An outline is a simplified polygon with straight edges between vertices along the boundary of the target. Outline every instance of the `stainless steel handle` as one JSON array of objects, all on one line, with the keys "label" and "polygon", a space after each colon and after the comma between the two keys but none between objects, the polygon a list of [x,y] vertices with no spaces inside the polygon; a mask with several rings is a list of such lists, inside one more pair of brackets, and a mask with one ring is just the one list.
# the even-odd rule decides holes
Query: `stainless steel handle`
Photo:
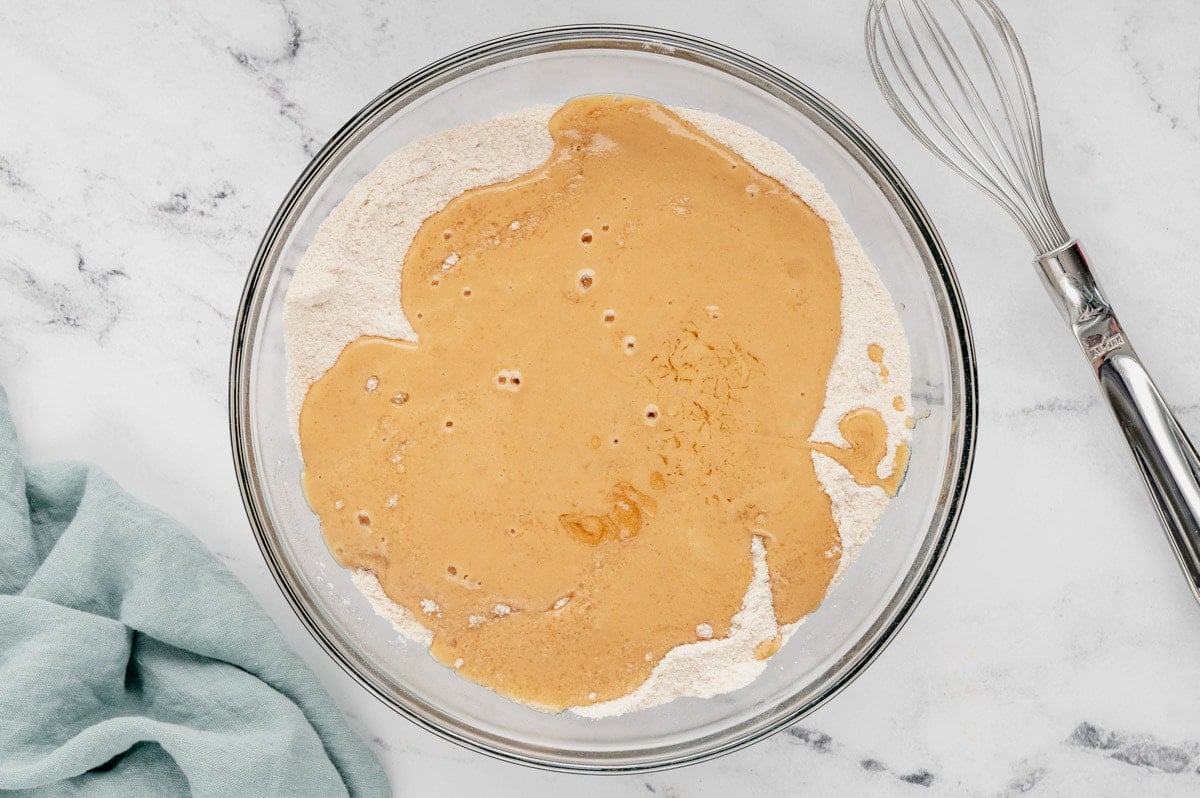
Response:
[{"label": "stainless steel handle", "polygon": [[1174,417],[1130,343],[1090,271],[1082,249],[1076,241],[1036,259],[1044,284],[1078,339],[1093,368],[1102,391],[1132,451],[1161,521],[1195,597],[1200,601],[1200,456]]}]

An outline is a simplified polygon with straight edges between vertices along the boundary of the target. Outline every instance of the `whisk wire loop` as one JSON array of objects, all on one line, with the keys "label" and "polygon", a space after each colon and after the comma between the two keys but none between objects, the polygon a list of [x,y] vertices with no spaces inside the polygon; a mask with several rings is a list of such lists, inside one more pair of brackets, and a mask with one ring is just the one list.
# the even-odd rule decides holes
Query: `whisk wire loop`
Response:
[{"label": "whisk wire loop", "polygon": [[[1029,67],[1011,26],[992,0],[871,0],[867,13],[866,44],[872,71],[888,102],[908,129],[936,156],[998,203],[1020,226],[1038,253],[1052,252],[1070,241],[1054,206],[1045,175],[1040,122]],[[955,46],[954,42],[965,40],[974,46]]]},{"label": "whisk wire loop", "polygon": [[965,68],[957,52],[949,41],[941,25],[921,0],[915,3],[930,35],[930,40],[941,60],[942,67],[949,76],[966,103],[972,119],[967,120],[941,80],[937,78],[938,68],[930,63],[921,44],[919,31],[913,23],[906,7],[902,6],[909,33],[916,45],[942,99],[967,134],[977,131],[985,137],[989,146],[978,152],[991,168],[988,173],[1001,187],[1017,193],[1018,178],[1013,175],[1015,165],[1012,152],[994,119],[988,112],[976,87],[968,80],[964,79]]},{"label": "whisk wire loop", "polygon": [[[954,109],[939,81],[930,81],[940,89],[944,102],[940,104],[931,96],[913,62],[897,53],[900,39],[888,9],[880,5],[880,20],[889,35],[881,41],[896,73],[894,77],[901,85],[927,123],[943,137],[942,145],[935,142],[913,116],[909,108],[900,102],[894,91],[885,93],[890,105],[919,140],[946,164],[961,174],[1015,217],[1021,212],[1001,189],[995,176],[994,158],[986,149],[979,155],[989,163],[976,163],[978,173],[966,169],[951,155],[957,155],[962,162],[973,162],[977,156],[972,152],[972,144],[960,129],[967,130],[961,113],[955,112],[960,122],[958,127],[944,115],[940,105]],[[935,74],[918,39],[913,42],[925,65],[927,74]],[[901,12],[905,17],[906,29],[911,37],[914,30],[906,7],[901,6]],[[950,147],[951,153],[946,153],[946,147]]]}]

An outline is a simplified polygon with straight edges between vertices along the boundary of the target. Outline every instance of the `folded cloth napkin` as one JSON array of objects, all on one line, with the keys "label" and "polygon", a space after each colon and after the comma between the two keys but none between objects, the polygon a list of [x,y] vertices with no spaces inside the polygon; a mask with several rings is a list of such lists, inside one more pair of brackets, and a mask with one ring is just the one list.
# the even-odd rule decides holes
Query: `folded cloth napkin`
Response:
[{"label": "folded cloth napkin", "polygon": [[21,463],[6,396],[0,388],[0,795],[59,796],[387,796],[388,785],[379,763],[346,724],[333,702],[238,580],[178,523],[127,495],[94,466],[63,464],[26,468]]}]

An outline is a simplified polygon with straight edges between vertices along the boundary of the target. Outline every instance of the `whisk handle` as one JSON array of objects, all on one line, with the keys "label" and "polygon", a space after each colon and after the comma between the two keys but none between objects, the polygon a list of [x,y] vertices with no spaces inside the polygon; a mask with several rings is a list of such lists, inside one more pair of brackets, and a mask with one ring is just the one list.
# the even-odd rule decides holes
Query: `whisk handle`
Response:
[{"label": "whisk handle", "polygon": [[1196,598],[1200,601],[1200,458],[1151,379],[1090,272],[1084,253],[1076,241],[1036,259],[1044,284],[1079,341],[1094,370],[1098,383],[1133,453],[1159,517]]}]

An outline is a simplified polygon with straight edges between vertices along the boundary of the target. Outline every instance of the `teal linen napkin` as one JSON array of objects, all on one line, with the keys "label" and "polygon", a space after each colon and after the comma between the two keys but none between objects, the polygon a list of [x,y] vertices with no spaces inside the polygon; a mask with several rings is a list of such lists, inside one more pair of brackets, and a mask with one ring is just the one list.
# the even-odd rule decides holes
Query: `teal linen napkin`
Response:
[{"label": "teal linen napkin", "polygon": [[98,469],[78,463],[23,467],[5,395],[0,388],[0,795],[59,796],[387,796],[390,791],[379,763],[346,724],[333,702],[239,581],[178,523],[124,493]]}]

